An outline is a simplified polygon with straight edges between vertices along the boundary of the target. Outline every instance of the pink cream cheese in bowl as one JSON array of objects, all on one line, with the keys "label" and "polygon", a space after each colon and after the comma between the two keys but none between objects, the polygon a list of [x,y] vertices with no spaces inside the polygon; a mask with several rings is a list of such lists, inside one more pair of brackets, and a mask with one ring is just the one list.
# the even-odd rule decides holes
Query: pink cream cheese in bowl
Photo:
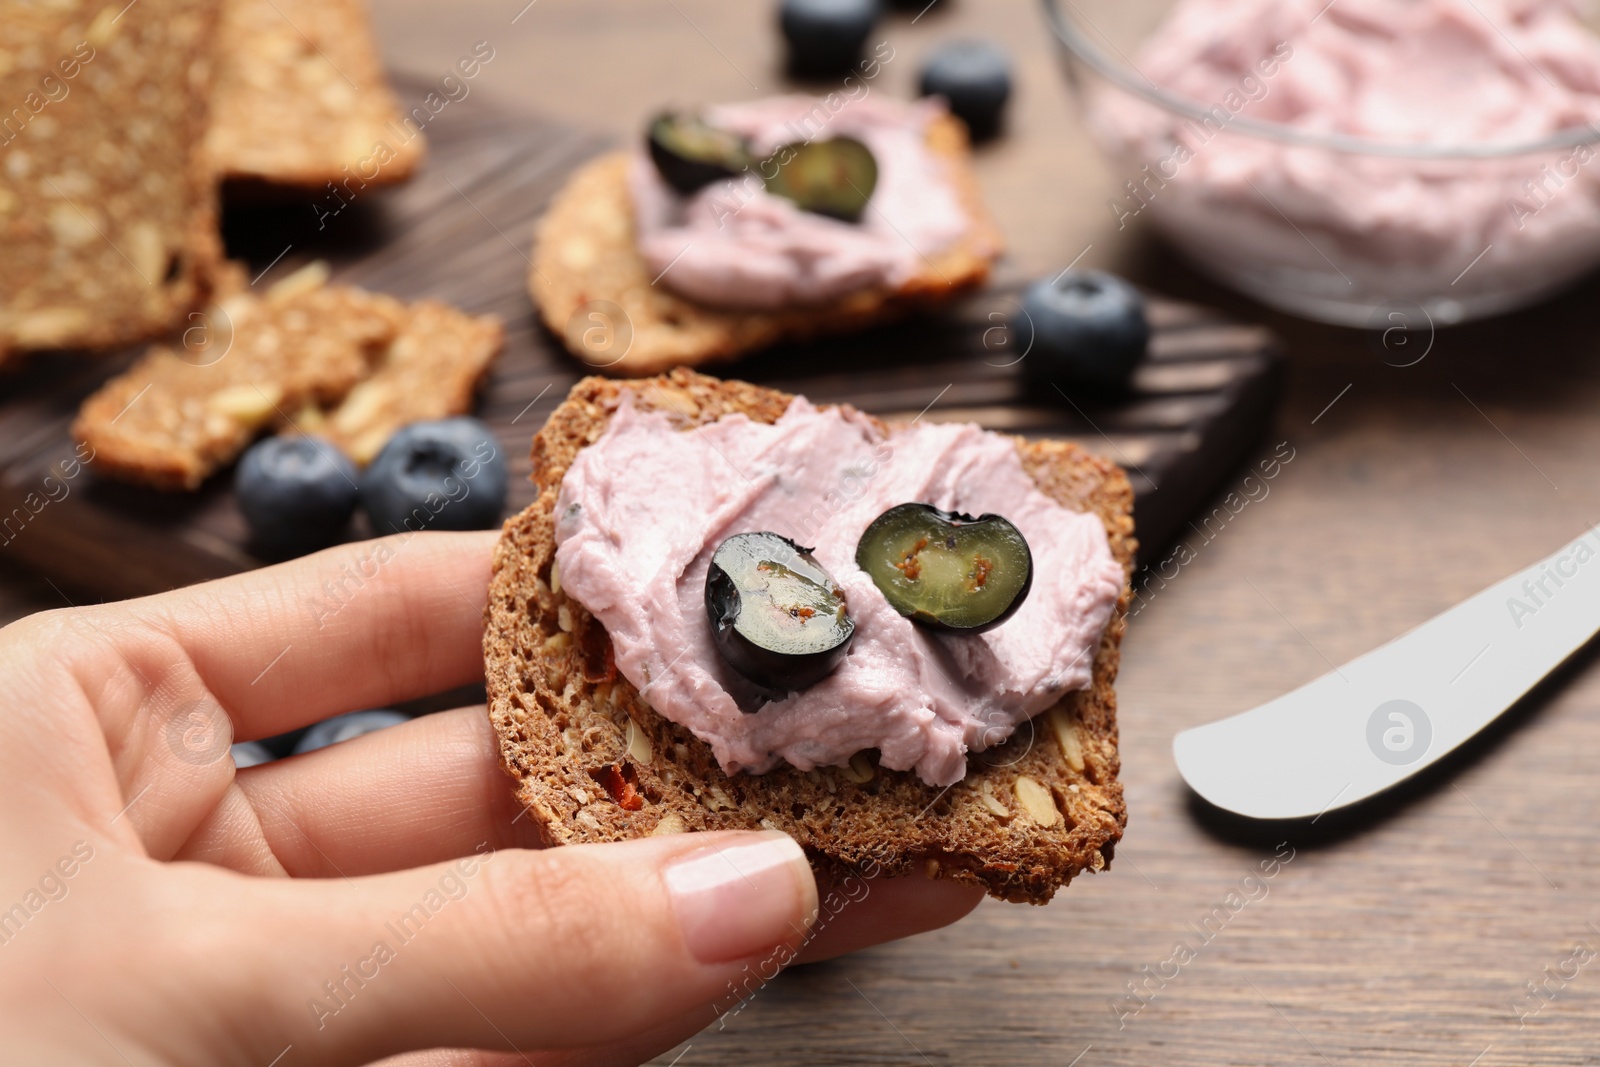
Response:
[{"label": "pink cream cheese in bowl", "polygon": [[878,167],[877,184],[860,221],[848,222],[805,211],[765,190],[758,165],[739,177],[714,182],[685,198],[663,181],[644,149],[636,150],[629,173],[637,247],[653,278],[682,296],[715,307],[767,309],[826,302],[867,288],[899,286],[925,268],[925,257],[947,249],[968,233],[972,224],[944,162],[926,147],[927,122],[943,108],[934,100],[905,103],[872,96],[832,98],[839,106],[812,97],[793,95],[712,107],[703,116],[710,124],[748,137],[758,160],[786,145],[847,135],[868,145]]},{"label": "pink cream cheese in bowl", "polygon": [[1149,219],[1199,265],[1269,304],[1321,320],[1383,329],[1460,321],[1529,303],[1568,283],[1600,261],[1600,92],[1600,42],[1569,0],[1190,0],[1145,5],[1153,31],[1103,52],[1086,28],[1120,0],[1052,0],[1056,28],[1078,73],[1091,131],[1116,163],[1106,218],[1118,229]]},{"label": "pink cream cheese in bowl", "polygon": [[[619,670],[657,711],[709,744],[724,771],[761,773],[784,762],[803,770],[846,763],[854,752],[877,748],[883,767],[915,771],[930,786],[949,786],[965,777],[968,754],[1000,743],[1020,724],[1091,681],[1094,655],[1125,580],[1097,516],[1066,510],[1040,492],[1024,469],[1013,441],[970,424],[920,423],[883,435],[863,416],[815,407],[801,397],[771,426],[735,414],[684,432],[663,413],[638,410],[626,392],[602,437],[579,453],[563,480],[557,502],[556,559],[562,588],[606,626]],[[857,632],[842,665],[821,682],[763,705],[753,686],[726,665],[715,646],[703,599],[710,555],[726,536],[749,531],[773,531],[810,548],[843,590]],[[933,634],[897,614],[853,558],[862,532],[882,511],[912,500],[947,510],[1004,515],[1024,534],[1034,557],[1034,586],[1014,617],[982,635]]]}]

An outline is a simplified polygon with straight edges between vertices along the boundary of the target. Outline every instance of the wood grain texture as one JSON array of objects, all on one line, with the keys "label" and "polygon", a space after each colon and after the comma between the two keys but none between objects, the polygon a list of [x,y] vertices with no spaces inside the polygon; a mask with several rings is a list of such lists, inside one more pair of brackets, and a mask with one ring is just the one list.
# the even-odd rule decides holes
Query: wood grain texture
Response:
[{"label": "wood grain texture", "polygon": [[[988,904],[951,929],[784,975],[732,1017],[659,1057],[659,1067],[843,1064],[1095,1067],[1470,1067],[1597,1064],[1600,972],[1590,964],[1522,1028],[1513,1007],[1583,940],[1596,945],[1599,799],[1600,673],[1587,655],[1447,775],[1330,835],[1296,832],[1297,857],[1122,1029],[1110,1006],[1286,838],[1251,840],[1194,817],[1168,752],[1176,731],[1262,703],[1379,644],[1562,544],[1600,516],[1600,365],[1593,356],[1600,315],[1595,281],[1528,313],[1438,333],[1429,356],[1413,368],[1388,367],[1362,332],[1329,329],[1272,315],[1193,274],[1139,224],[1120,232],[1105,205],[1125,179],[1100,160],[1076,118],[1031,0],[942,0],[913,25],[915,10],[886,19],[883,31],[900,53],[875,88],[906,96],[920,55],[947,36],[988,36],[1012,50],[1019,82],[1006,138],[979,152],[976,166],[1021,275],[1057,270],[1072,260],[1126,273],[1153,289],[1271,322],[1291,355],[1285,398],[1268,444],[1289,440],[1296,459],[1212,541],[1193,533],[1194,560],[1131,621],[1117,688],[1130,825],[1110,873],[1081,880],[1045,910]],[[667,96],[679,101],[737,99],[783,86],[770,4],[698,0],[541,0],[511,25],[523,2],[390,0],[377,11],[389,61],[432,78],[482,38],[499,52],[473,91],[481,98],[537,106],[624,137]],[[60,606],[47,586],[39,599],[1,577],[26,602]],[[440,125],[473,115],[471,100]]]}]

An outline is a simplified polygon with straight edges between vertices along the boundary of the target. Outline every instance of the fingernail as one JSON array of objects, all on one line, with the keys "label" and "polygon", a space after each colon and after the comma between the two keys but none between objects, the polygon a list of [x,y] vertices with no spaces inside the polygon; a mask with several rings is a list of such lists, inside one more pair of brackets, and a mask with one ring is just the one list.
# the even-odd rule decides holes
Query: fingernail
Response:
[{"label": "fingernail", "polygon": [[816,890],[810,867],[800,846],[786,834],[772,831],[732,843],[696,851],[668,865],[663,874],[685,942],[692,955],[702,963],[719,963],[745,958],[801,936],[815,908]]}]

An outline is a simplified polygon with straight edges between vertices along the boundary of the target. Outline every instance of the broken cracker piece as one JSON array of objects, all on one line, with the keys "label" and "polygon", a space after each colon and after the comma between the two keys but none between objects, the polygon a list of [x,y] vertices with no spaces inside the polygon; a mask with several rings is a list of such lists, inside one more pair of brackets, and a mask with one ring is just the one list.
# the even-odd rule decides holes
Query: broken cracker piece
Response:
[{"label": "broken cracker piece", "polygon": [[312,406],[295,419],[292,429],[327,437],[361,467],[371,462],[396,430],[410,423],[468,413],[477,388],[503,343],[504,329],[495,317],[473,317],[436,301],[423,301],[406,309],[403,324],[379,358],[370,375],[354,386],[341,402],[327,411]]},{"label": "broken cracker piece", "polygon": [[195,489],[217,468],[233,460],[258,434],[306,404],[333,404],[368,374],[379,353],[396,334],[405,318],[405,306],[393,298],[352,288],[325,286],[326,268],[313,263],[258,295],[247,289],[231,292],[201,316],[178,344],[153,346],[134,366],[86,399],[72,428],[75,438],[93,448],[98,470],[163,489]]}]

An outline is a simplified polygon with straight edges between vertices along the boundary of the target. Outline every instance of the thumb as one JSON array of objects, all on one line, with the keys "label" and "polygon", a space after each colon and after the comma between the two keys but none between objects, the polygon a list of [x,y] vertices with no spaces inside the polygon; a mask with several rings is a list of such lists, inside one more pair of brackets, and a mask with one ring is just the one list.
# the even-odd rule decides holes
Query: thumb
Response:
[{"label": "thumb", "polygon": [[614,1041],[675,1018],[696,1014],[707,1025],[792,959],[818,909],[815,883],[802,849],[785,834],[770,832],[677,835],[625,843],[492,852],[420,869],[359,879],[267,883],[252,926],[258,933],[240,953],[246,973],[235,987],[248,1001],[236,1007],[259,1020],[263,990],[269,991],[283,1025],[273,1028],[309,1062],[364,1063],[392,1052],[443,1047],[541,1049]]}]

